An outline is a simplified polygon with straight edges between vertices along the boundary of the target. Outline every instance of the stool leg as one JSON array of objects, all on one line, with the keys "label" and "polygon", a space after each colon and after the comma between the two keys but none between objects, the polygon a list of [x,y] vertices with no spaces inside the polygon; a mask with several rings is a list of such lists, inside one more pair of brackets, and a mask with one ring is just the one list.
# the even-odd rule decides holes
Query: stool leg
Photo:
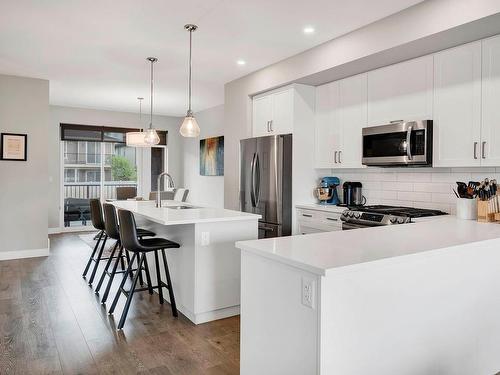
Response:
[{"label": "stool leg", "polygon": [[[127,264],[130,264],[130,258],[129,253],[126,249],[125,251],[125,255],[127,259]],[[133,279],[133,273],[131,270],[130,274],[130,278]]]},{"label": "stool leg", "polygon": [[[102,298],[101,303],[104,304],[107,300],[109,293],[111,287],[115,276],[118,265],[118,259],[117,259],[114,264],[111,273],[111,275]],[[123,252],[123,247],[120,243],[119,248],[119,250],[118,257],[122,256]]]},{"label": "stool leg", "polygon": [[[141,288],[144,284],[143,275],[142,270],[138,269],[141,267],[137,267],[137,271],[139,274],[139,282],[141,286]],[[137,259],[137,262],[139,262],[139,259]]]},{"label": "stool leg", "polygon": [[167,282],[169,294],[170,302],[172,310],[173,316],[177,318],[178,314],[174,295],[173,287],[170,276],[167,260],[165,252],[165,249],[162,249],[162,254],[164,265]]},{"label": "stool leg", "polygon": [[[153,289],[148,265],[147,258],[146,254],[144,254],[144,266],[146,277],[149,293],[151,296],[153,293]],[[138,269],[141,269],[141,266],[138,266]],[[142,273],[142,269],[140,272]]]},{"label": "stool leg", "polygon": [[104,239],[96,260],[95,263],[89,282],[88,283],[90,287],[92,284],[102,256],[102,254],[108,237],[105,233]]},{"label": "stool leg", "polygon": [[[122,329],[124,325],[132,299],[136,286],[138,279],[138,273],[136,273],[132,282],[132,284],[129,292],[127,298],[119,323],[117,327],[118,330]],[[139,265],[139,267],[141,267],[145,259],[146,255],[144,252],[140,258]]]},{"label": "stool leg", "polygon": [[125,264],[123,257],[119,258],[119,259],[122,271],[124,271],[126,269]]},{"label": "stool leg", "polygon": [[104,233],[105,232],[101,231],[100,232],[98,235],[98,239],[91,255],[89,258],[89,259],[82,275],[83,278],[85,278],[91,264],[93,258],[96,252],[101,240]]},{"label": "stool leg", "polygon": [[164,302],[163,294],[163,290],[161,278],[159,263],[158,254],[158,250],[155,250],[154,253],[155,258],[155,262],[157,277],[157,281],[159,297],[160,304],[163,304]]},{"label": "stool leg", "polygon": [[[124,274],[121,282],[114,299],[110,309],[108,313],[112,315],[114,311],[120,295],[122,289],[126,281],[128,274],[129,273],[132,266],[131,267],[131,262],[128,267],[126,272]],[[135,259],[136,255],[138,254],[134,252],[133,256],[132,257],[132,263]]]},{"label": "stool leg", "polygon": [[117,248],[119,243],[118,244],[118,240],[113,247],[109,258],[106,263],[105,267],[99,280],[99,281],[95,290],[95,294],[99,294],[99,291],[101,287],[108,270],[112,261]]}]

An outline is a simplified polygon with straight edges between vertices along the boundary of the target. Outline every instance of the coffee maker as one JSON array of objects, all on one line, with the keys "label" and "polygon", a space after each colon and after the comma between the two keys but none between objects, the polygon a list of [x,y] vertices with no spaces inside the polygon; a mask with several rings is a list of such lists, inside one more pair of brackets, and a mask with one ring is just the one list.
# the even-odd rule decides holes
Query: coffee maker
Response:
[{"label": "coffee maker", "polygon": [[323,177],[320,181],[320,186],[314,190],[316,198],[320,201],[321,204],[334,205],[338,205],[340,202],[337,192],[337,186],[340,185],[340,180],[336,177]]},{"label": "coffee maker", "polygon": [[343,185],[343,206],[351,207],[354,206],[363,206],[366,202],[366,198],[362,194],[362,186],[361,182],[356,182],[346,181]]}]

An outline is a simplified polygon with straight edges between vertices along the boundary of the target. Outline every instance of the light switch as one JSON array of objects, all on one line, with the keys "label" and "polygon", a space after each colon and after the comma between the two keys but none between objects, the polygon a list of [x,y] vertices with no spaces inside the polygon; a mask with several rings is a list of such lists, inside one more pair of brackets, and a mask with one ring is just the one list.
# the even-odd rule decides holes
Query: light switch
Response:
[{"label": "light switch", "polygon": [[208,246],[210,243],[210,233],[208,232],[202,232],[201,235],[201,245],[204,246]]}]

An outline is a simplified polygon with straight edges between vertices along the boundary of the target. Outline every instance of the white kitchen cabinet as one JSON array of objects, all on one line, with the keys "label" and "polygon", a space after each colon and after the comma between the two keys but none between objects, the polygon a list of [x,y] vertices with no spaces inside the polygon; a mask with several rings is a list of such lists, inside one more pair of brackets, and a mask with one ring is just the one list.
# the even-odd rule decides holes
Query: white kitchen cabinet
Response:
[{"label": "white kitchen cabinet", "polygon": [[287,87],[287,88],[275,90],[270,92],[258,95],[253,98],[253,117],[252,124],[254,137],[279,134],[293,133],[294,109],[294,87]]},{"label": "white kitchen cabinet", "polygon": [[317,87],[316,92],[315,145],[315,168],[362,168],[361,159],[362,148],[361,143],[361,137],[362,127],[366,126],[366,74],[358,75]]},{"label": "white kitchen cabinet", "polygon": [[481,166],[481,42],[474,42],[437,53],[434,57],[434,77],[435,81],[434,88],[433,165],[437,167],[470,166]]},{"label": "white kitchen cabinet", "polygon": [[368,126],[373,126],[386,124],[392,121],[403,120],[421,120],[432,119],[433,75],[433,56],[429,55],[368,72]]},{"label": "white kitchen cabinet", "polygon": [[341,130],[341,146],[338,154],[337,163],[334,168],[362,168],[362,128],[367,126],[367,74],[361,74],[339,81],[339,97],[340,101],[339,112],[339,122]]},{"label": "white kitchen cabinet", "polygon": [[338,119],[339,95],[339,85],[338,81],[316,87],[316,103],[315,126],[315,168],[332,168],[336,162],[337,155],[340,148],[340,128]]},{"label": "white kitchen cabinet", "polygon": [[481,137],[481,165],[486,166],[500,166],[500,112],[499,108],[500,92],[500,36],[495,37],[483,40],[482,45],[482,114]]},{"label": "white kitchen cabinet", "polygon": [[254,98],[253,103],[253,131],[255,136],[263,135],[269,131],[269,123],[272,118],[273,114],[273,98],[270,94],[269,96],[265,96]]},{"label": "white kitchen cabinet", "polygon": [[337,212],[312,209],[297,208],[297,216],[299,227],[299,234],[306,234],[324,232],[338,231],[342,230],[341,211]]}]

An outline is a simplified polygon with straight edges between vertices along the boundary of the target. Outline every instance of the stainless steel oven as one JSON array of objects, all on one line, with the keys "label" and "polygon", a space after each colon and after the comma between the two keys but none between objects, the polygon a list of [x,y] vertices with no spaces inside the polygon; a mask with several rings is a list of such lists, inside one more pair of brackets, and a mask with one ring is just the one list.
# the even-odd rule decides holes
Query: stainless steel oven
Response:
[{"label": "stainless steel oven", "polygon": [[421,121],[404,121],[392,122],[386,125],[362,128],[362,164],[369,166],[432,166],[432,120],[423,120]]}]

